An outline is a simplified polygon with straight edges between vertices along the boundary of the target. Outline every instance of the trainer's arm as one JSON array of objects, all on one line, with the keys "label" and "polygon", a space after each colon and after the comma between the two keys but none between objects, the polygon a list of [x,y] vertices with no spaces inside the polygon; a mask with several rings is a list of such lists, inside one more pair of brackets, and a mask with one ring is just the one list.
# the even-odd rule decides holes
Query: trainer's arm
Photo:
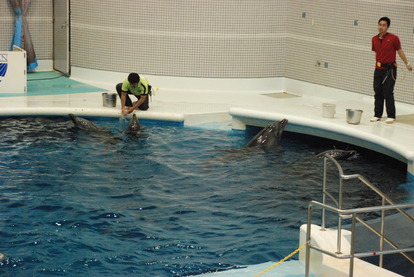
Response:
[{"label": "trainer's arm", "polygon": [[[139,107],[146,99],[147,95],[141,95],[140,99],[131,107],[126,107],[122,108],[122,115],[130,114],[131,113]],[[121,99],[121,105],[122,103],[122,97]],[[122,95],[124,95],[123,93]]]},{"label": "trainer's arm", "polygon": [[401,49],[397,51],[398,54],[405,64],[408,70],[411,71],[413,70],[413,67],[408,61],[403,50]]},{"label": "trainer's arm", "polygon": [[130,110],[130,112],[134,111],[136,109],[146,100],[147,96],[148,95],[143,94],[145,95],[141,95],[139,100],[134,104]]},{"label": "trainer's arm", "polygon": [[126,97],[127,93],[123,91],[122,90],[121,97],[121,109],[122,115],[126,115],[126,114],[130,113],[128,108],[126,106],[125,108]]}]

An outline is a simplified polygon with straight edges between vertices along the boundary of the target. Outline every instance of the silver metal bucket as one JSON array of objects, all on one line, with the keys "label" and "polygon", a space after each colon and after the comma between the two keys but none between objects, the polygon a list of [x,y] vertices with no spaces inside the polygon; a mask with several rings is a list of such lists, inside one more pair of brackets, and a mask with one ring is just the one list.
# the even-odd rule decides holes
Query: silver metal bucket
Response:
[{"label": "silver metal bucket", "polygon": [[352,109],[346,109],[346,114],[347,122],[348,124],[352,124],[356,125],[360,124],[361,119],[363,111],[362,110]]},{"label": "silver metal bucket", "polygon": [[103,106],[106,107],[116,107],[117,94],[113,93],[102,93]]}]

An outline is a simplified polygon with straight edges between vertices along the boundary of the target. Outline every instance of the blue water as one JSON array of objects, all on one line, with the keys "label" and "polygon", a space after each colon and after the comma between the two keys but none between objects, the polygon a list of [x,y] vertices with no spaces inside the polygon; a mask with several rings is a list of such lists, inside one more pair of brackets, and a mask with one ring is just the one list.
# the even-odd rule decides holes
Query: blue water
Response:
[{"label": "blue water", "polygon": [[[207,130],[147,122],[142,122],[145,128],[139,136],[131,136],[123,133],[129,123],[125,120],[93,119],[97,125],[107,126],[115,136],[90,133],[75,129],[69,118],[60,117],[0,118],[0,252],[8,257],[0,262],[0,276],[185,276],[278,260],[295,250],[298,244],[298,228],[306,221],[308,201],[321,199],[322,161],[312,156],[339,144],[285,132],[282,141],[283,150],[272,153],[244,150],[232,151],[224,149],[238,149],[247,143],[257,130],[248,132]],[[405,167],[394,161],[364,151],[357,160],[342,162],[346,173],[361,173],[398,202],[403,202],[410,196],[405,185]],[[350,189],[348,197],[352,206],[370,205],[374,197],[365,189]]]}]

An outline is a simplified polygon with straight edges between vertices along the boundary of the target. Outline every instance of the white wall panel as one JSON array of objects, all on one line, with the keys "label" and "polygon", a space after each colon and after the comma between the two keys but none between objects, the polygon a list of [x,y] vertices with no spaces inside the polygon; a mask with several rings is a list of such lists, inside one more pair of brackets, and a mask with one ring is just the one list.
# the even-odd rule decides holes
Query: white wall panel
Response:
[{"label": "white wall panel", "polygon": [[[371,37],[377,33],[377,20],[384,15],[392,20],[390,31],[398,35],[408,59],[414,64],[414,0],[379,1],[375,0],[254,0],[211,0],[207,1],[191,0],[119,0],[71,0],[72,66],[108,71],[127,72],[136,71],[143,74],[165,76],[181,76],[201,78],[252,78],[285,77],[373,96],[372,81],[374,66],[374,55],[371,51]],[[29,24],[38,58],[52,59],[52,0],[38,0],[32,2],[28,16]],[[395,88],[396,100],[414,104],[414,73],[407,71],[400,60],[399,79]],[[14,17],[7,1],[0,1],[0,50],[8,50],[14,26]],[[404,70],[407,77],[403,80]],[[322,66],[316,66],[318,60]]]}]

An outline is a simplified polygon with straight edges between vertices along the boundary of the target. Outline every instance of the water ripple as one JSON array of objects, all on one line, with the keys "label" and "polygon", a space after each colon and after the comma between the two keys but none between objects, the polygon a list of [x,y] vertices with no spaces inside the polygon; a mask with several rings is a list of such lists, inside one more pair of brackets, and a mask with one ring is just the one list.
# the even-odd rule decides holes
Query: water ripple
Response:
[{"label": "water ripple", "polygon": [[[300,225],[306,222],[308,201],[312,199],[321,200],[322,163],[314,155],[332,147],[331,143],[285,133],[282,142],[284,151],[268,154],[241,148],[255,134],[247,132],[227,132],[185,128],[178,126],[160,126],[156,124],[145,126],[145,136],[134,138],[123,136],[122,131],[127,127],[128,121],[93,120],[98,126],[108,126],[118,139],[113,143],[76,130],[69,118],[0,118],[0,235],[2,239],[1,250],[8,258],[0,262],[0,276],[56,275],[73,276],[185,276],[234,268],[242,264],[255,264],[279,259],[290,253],[297,244]],[[410,195],[405,186],[405,169],[391,161],[383,163],[363,152],[358,160],[342,163],[346,171],[362,173],[399,203]],[[377,199],[372,193],[354,184],[349,184],[346,195],[350,206],[373,205]]]}]

